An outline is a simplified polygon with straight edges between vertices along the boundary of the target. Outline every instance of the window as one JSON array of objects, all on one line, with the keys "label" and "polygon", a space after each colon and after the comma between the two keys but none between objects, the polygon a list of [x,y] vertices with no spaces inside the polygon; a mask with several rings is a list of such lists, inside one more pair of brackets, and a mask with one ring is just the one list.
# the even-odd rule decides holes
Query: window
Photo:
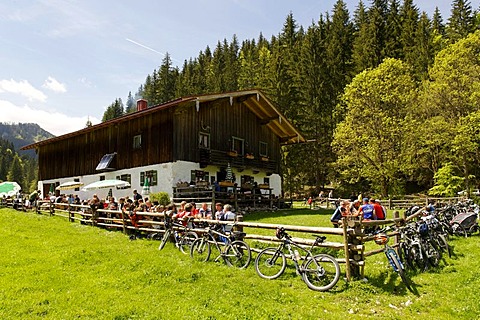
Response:
[{"label": "window", "polygon": [[191,181],[196,182],[194,183],[202,181],[203,182],[209,182],[209,172],[204,171],[200,170],[191,170]]},{"label": "window", "polygon": [[[118,180],[120,180],[125,181],[129,183],[131,186],[131,174],[122,174],[124,175],[116,176],[117,181]],[[126,189],[130,188],[130,186],[126,187],[117,187],[117,189]]]},{"label": "window", "polygon": [[199,148],[211,149],[210,148],[210,134],[201,132],[199,134]]},{"label": "window", "polygon": [[264,184],[269,185],[270,183],[270,179],[268,177],[264,177],[263,182],[264,180]]},{"label": "window", "polygon": [[268,144],[265,142],[260,141],[259,144],[259,155],[263,157],[268,157]]},{"label": "window", "polygon": [[142,144],[141,134],[137,135],[136,134],[133,138],[133,149],[140,149]]},{"label": "window", "polygon": [[96,168],[97,171],[106,170],[112,170],[115,168],[111,168],[110,165],[116,154],[117,153],[113,153],[109,154],[105,154],[101,159]]},{"label": "window", "polygon": [[105,180],[105,176],[100,176],[99,179],[99,181],[104,181]]},{"label": "window", "polygon": [[145,182],[145,179],[148,179],[149,183],[149,186],[156,186],[158,182],[157,177],[157,171],[155,170],[151,170],[149,171],[141,172],[140,175],[140,185],[143,186]]},{"label": "window", "polygon": [[232,137],[232,151],[236,151],[238,155],[244,155],[244,139],[239,138],[235,137]]},{"label": "window", "polygon": [[[79,184],[80,180],[79,178],[78,178],[74,178],[74,182],[78,182]],[[78,187],[73,190],[75,191],[80,191],[80,188]]]}]

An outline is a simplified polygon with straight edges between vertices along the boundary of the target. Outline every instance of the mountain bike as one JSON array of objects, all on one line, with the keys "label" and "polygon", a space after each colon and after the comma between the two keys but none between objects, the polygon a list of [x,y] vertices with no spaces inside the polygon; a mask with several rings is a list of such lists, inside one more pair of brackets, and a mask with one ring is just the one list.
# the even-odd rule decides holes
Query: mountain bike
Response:
[{"label": "mountain bike", "polygon": [[234,231],[228,234],[220,229],[221,225],[217,227],[212,227],[208,226],[204,230],[203,236],[193,241],[190,250],[191,257],[195,260],[205,262],[209,260],[212,250],[212,245],[217,249],[218,255],[214,261],[216,262],[223,259],[228,266],[233,266],[242,269],[247,267],[251,260],[251,250],[247,243],[242,240],[246,234],[242,232],[236,232]]},{"label": "mountain bike", "polygon": [[[163,235],[158,249],[161,250],[163,249],[168,241],[171,237],[173,235],[175,245],[182,253],[187,254],[190,246],[199,236],[189,228],[180,223],[173,221],[170,217],[165,217],[165,231]],[[156,239],[153,236],[152,239]]]},{"label": "mountain bike", "polygon": [[[288,250],[289,256],[293,260],[297,273],[311,290],[322,291],[326,291],[335,286],[339,279],[340,275],[340,266],[333,256],[326,254],[322,254],[312,255],[313,248],[326,240],[326,237],[315,235],[316,239],[310,249],[305,248],[293,241],[290,235],[286,232],[284,228],[277,228],[276,237],[282,241],[278,247],[270,247],[265,249],[259,253],[255,261],[255,270],[260,277],[266,279],[273,279],[277,278],[283,274],[286,268],[286,259],[285,249]],[[305,259],[301,257],[298,250],[301,250],[306,253]]]},{"label": "mountain bike", "polygon": [[396,252],[392,247],[388,245],[389,237],[385,232],[390,229],[386,228],[378,231],[374,236],[375,243],[384,247],[383,251],[385,254],[390,264],[396,273],[397,272],[399,274],[402,281],[405,285],[409,291],[413,292],[410,279],[405,274],[404,266]]}]

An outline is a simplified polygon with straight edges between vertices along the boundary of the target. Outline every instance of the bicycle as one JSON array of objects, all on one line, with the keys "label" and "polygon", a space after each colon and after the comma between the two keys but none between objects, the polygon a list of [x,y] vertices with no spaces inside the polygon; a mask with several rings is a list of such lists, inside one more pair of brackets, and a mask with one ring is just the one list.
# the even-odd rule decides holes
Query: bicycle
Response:
[{"label": "bicycle", "polygon": [[[228,266],[233,266],[242,269],[246,268],[250,263],[251,259],[251,250],[247,243],[241,240],[246,234],[242,232],[232,232],[231,234],[227,234],[209,226],[204,229],[203,236],[195,240],[192,244],[190,250],[190,256],[195,260],[205,262],[209,260],[211,253],[211,245],[213,244],[220,254],[214,259],[216,263],[221,257]],[[223,240],[218,242],[217,238]]]},{"label": "bicycle", "polygon": [[390,264],[396,273],[397,272],[399,274],[402,281],[405,285],[409,291],[413,292],[409,278],[405,274],[404,266],[396,252],[392,247],[388,245],[389,237],[386,233],[389,228],[384,229],[379,231],[374,235],[374,240],[376,244],[384,246],[383,252],[384,252]]},{"label": "bicycle", "polygon": [[[340,278],[340,266],[334,257],[328,254],[322,254],[312,255],[313,248],[323,242],[327,237],[315,235],[316,239],[310,249],[304,248],[292,240],[291,236],[281,227],[276,229],[276,237],[282,241],[278,247],[269,247],[261,251],[258,255],[255,261],[255,270],[260,277],[266,279],[275,279],[281,276],[284,272],[286,268],[286,254],[283,252],[287,249],[294,263],[297,273],[311,290],[320,291],[327,291],[334,287]],[[302,258],[297,249],[304,251],[307,254],[301,263]]]},{"label": "bicycle", "polygon": [[[184,225],[171,220],[172,219],[166,216],[165,219],[165,231],[163,235],[158,249],[161,250],[164,248],[168,240],[171,238],[172,234],[174,235],[175,246],[183,253],[186,254],[188,253],[188,249],[194,241],[199,236],[195,232],[191,231],[191,229]],[[173,229],[175,228],[180,229],[180,232]],[[154,239],[156,237],[151,237]]]}]

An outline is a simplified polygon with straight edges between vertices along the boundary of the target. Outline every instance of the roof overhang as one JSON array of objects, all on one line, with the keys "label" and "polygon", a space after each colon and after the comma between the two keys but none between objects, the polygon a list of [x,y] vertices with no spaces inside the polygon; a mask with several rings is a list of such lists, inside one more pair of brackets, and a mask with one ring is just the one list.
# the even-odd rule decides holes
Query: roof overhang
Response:
[{"label": "roof overhang", "polygon": [[199,107],[201,103],[211,101],[228,98],[232,105],[234,100],[243,102],[248,108],[252,112],[257,116],[262,124],[268,126],[270,130],[279,137],[281,144],[290,144],[306,142],[305,138],[300,134],[288,120],[284,117],[264,94],[258,90],[246,90],[216,94],[210,94],[190,96],[170,101],[163,104],[151,107],[144,110],[138,111],[95,125],[73,132],[45,140],[22,147],[21,150],[35,149],[53,142],[62,140],[87,133],[123,122],[138,118],[158,111],[159,110],[166,109],[185,104],[194,103]]}]

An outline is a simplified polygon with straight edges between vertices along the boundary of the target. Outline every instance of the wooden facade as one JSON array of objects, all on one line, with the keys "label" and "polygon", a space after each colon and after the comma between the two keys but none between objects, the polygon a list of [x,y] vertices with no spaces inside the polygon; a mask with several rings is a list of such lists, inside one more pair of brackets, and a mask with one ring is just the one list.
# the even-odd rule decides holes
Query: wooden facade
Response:
[{"label": "wooden facade", "polygon": [[[228,164],[240,171],[247,168],[264,171],[268,173],[280,173],[280,146],[284,143],[304,142],[304,138],[293,127],[277,110],[260,91],[251,90],[220,94],[195,96],[179,99],[132,113],[85,129],[36,143],[22,149],[37,149],[39,161],[39,180],[45,180],[98,174],[96,167],[100,160],[105,154],[116,153],[111,165],[112,171],[172,162],[180,160],[198,163],[203,167],[210,165],[224,167]],[[238,149],[236,153],[231,153],[234,148]]]}]

